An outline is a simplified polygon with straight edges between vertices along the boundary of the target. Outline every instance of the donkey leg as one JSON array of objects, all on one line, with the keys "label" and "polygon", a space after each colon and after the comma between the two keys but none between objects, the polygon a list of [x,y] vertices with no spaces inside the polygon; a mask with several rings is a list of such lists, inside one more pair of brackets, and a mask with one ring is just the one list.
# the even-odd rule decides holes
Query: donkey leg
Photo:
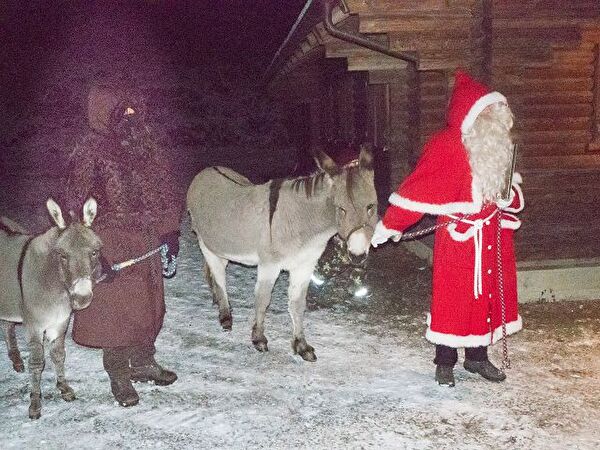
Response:
[{"label": "donkey leg", "polygon": [[17,372],[24,372],[24,363],[21,356],[18,346],[16,337],[15,328],[16,324],[12,322],[0,321],[3,330],[8,351],[8,355],[13,365],[13,369]]},{"label": "donkey leg", "polygon": [[41,389],[40,385],[42,372],[45,364],[43,342],[43,332],[36,330],[28,330],[28,345],[30,354],[29,357],[29,368],[31,379],[31,387],[29,413],[29,419],[38,419],[41,415]]},{"label": "donkey leg", "polygon": [[223,330],[228,331],[232,330],[232,316],[226,289],[226,268],[229,261],[218,256],[206,248],[202,241],[199,239],[200,247],[205,259],[205,272],[207,277],[207,281],[213,294],[213,302],[217,304],[219,309],[219,320],[222,326]]},{"label": "donkey leg", "polygon": [[255,320],[252,329],[252,343],[257,350],[263,352],[268,351],[268,341],[264,334],[264,321],[267,310],[271,300],[272,290],[280,272],[280,267],[258,265],[257,281],[255,287]]},{"label": "donkey leg", "polygon": [[[64,328],[57,331],[57,335],[50,343],[51,347],[50,350],[50,354],[55,370],[57,382],[57,387],[61,393],[62,398],[66,401],[72,401],[76,399],[75,392],[68,384],[66,380],[64,365],[66,353],[65,350],[65,339],[66,323]],[[47,332],[48,337],[50,338],[55,336]]]},{"label": "donkey leg", "polygon": [[317,358],[314,351],[314,348],[307,343],[304,335],[303,318],[306,307],[306,295],[314,265],[307,267],[301,267],[290,270],[290,277],[288,290],[289,302],[289,312],[291,316],[293,324],[293,335],[292,348],[296,354],[299,354],[304,360],[314,362]]}]

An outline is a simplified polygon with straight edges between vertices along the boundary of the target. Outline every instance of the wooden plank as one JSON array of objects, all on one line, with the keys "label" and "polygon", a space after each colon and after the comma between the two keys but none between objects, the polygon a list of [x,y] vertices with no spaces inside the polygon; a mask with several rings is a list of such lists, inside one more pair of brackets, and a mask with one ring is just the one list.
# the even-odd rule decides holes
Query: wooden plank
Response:
[{"label": "wooden plank", "polygon": [[529,27],[525,26],[518,26],[510,23],[506,26],[502,26],[502,24],[494,21],[494,41],[504,42],[509,43],[512,38],[516,43],[527,42],[543,42],[547,43],[554,42],[558,43],[565,42],[580,42],[582,37],[582,31],[579,24],[563,26],[556,26],[550,25],[543,27],[539,27],[533,26]]},{"label": "wooden plank", "polygon": [[469,27],[453,30],[447,30],[442,26],[441,26],[428,30],[401,30],[389,31],[390,40],[393,39],[400,41],[419,40],[426,41],[432,40],[433,41],[448,39],[471,39],[478,38],[482,36],[481,30],[475,29]]},{"label": "wooden plank", "polygon": [[[543,157],[524,157],[519,159],[519,167],[526,169],[543,169],[547,170],[556,169],[585,169],[600,168],[600,155],[569,155],[565,156]],[[545,186],[546,190],[548,186],[546,183]]]},{"label": "wooden plank", "polygon": [[[582,20],[578,18],[564,18],[558,15],[542,17],[539,17],[528,15],[521,11],[517,17],[503,17],[495,13],[494,14],[494,29],[513,28],[519,28],[523,29],[534,28],[544,28],[561,27],[578,26],[582,25]],[[593,20],[591,17],[589,19]]]},{"label": "wooden plank", "polygon": [[578,104],[586,104],[592,101],[593,96],[592,92],[588,91],[573,92],[567,91],[569,92],[553,92],[549,93],[545,92],[527,92],[519,95],[515,94],[510,96],[509,100],[511,104],[524,105],[532,105],[536,104],[541,105],[555,105],[559,104],[563,105]]},{"label": "wooden plank", "polygon": [[540,131],[556,130],[557,131],[568,131],[572,130],[579,131],[590,131],[591,122],[590,117],[570,117],[548,118],[532,118],[525,116],[516,120],[515,128],[521,132]]},{"label": "wooden plank", "polygon": [[554,142],[550,143],[520,143],[519,152],[525,157],[545,156],[550,157],[554,156],[575,155],[581,155],[585,153],[586,143],[575,143]]},{"label": "wooden plank", "polygon": [[406,83],[408,80],[408,75],[405,70],[369,70],[369,84],[376,84],[399,83]]},{"label": "wooden plank", "polygon": [[419,59],[419,71],[431,71],[435,70],[454,71],[458,66],[468,71],[478,66],[478,61],[482,58],[476,58],[468,59],[463,57],[451,59],[445,58],[430,58],[424,57]]},{"label": "wooden plank", "polygon": [[541,144],[550,142],[557,143],[581,143],[586,144],[590,142],[591,138],[591,134],[589,130],[572,130],[568,131],[552,130],[546,130],[544,131],[530,131],[519,135],[519,141],[525,144],[532,143],[536,143]]},{"label": "wooden plank", "polygon": [[516,66],[501,67],[502,72],[498,71],[494,74],[494,78],[502,79],[505,77],[511,77],[511,79],[532,79],[550,79],[573,78],[578,78],[591,77],[594,72],[594,69],[592,64],[573,65],[557,65],[545,68],[524,68],[522,65]]},{"label": "wooden plank", "polygon": [[493,64],[494,67],[512,66],[519,63],[523,66],[528,67],[542,67],[549,66],[553,59],[553,53],[551,47],[543,48],[532,48],[523,48],[511,50],[506,49],[500,53],[494,53]]},{"label": "wooden plank", "polygon": [[597,18],[600,13],[600,7],[597,1],[591,0],[586,1],[582,0],[573,1],[555,0],[556,1],[546,0],[542,2],[538,1],[522,1],[513,3],[500,0],[496,0],[493,7],[495,15],[499,17],[508,18],[537,17],[544,18],[556,16],[563,18]]},{"label": "wooden plank", "polygon": [[591,91],[593,84],[593,80],[590,78],[563,78],[561,79],[551,79],[547,80],[539,79],[526,79],[522,81],[522,83],[513,85],[512,92],[523,92],[527,93],[536,92],[570,92]]},{"label": "wooden plank", "polygon": [[385,55],[374,52],[370,54],[355,54],[348,56],[348,70],[351,71],[385,70],[399,70],[407,68],[408,63],[405,61]]},{"label": "wooden plank", "polygon": [[439,10],[446,10],[448,7],[447,0],[404,0],[400,1],[396,0],[345,0],[349,8],[352,13],[367,14],[392,14],[400,10],[426,11]]},{"label": "wooden plank", "polygon": [[451,35],[447,35],[441,38],[435,39],[425,39],[417,33],[408,38],[404,37],[399,37],[395,33],[390,33],[389,40],[391,48],[398,50],[409,50],[430,51],[461,51],[465,49],[480,48],[484,40],[482,36],[475,38],[471,37],[455,38]]},{"label": "wooden plank", "polygon": [[531,104],[529,105],[523,105],[514,108],[516,113],[523,117],[527,116],[533,118],[556,117],[589,117],[592,112],[592,104],[575,104],[571,105],[549,104]]},{"label": "wooden plank", "polygon": [[447,17],[449,18],[435,17],[424,18],[418,17],[404,17],[383,16],[379,17],[361,18],[359,31],[363,33],[395,32],[408,31],[415,32],[440,30],[441,29],[447,30],[452,33],[467,28],[480,28],[482,24],[482,18],[462,17]]}]

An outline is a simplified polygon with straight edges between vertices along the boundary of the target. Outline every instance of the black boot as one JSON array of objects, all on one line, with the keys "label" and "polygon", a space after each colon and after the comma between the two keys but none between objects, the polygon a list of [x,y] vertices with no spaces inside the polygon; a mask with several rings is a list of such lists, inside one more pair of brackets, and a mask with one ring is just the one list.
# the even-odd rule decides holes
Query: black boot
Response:
[{"label": "black boot", "polygon": [[454,365],[456,364],[458,357],[457,349],[442,345],[436,345],[436,355],[434,359],[436,366],[435,380],[441,385],[444,386],[455,387],[455,381],[453,371]]},{"label": "black boot", "polygon": [[155,348],[153,344],[149,345],[133,347],[131,358],[131,380],[137,382],[153,382],[157,385],[164,386],[172,384],[177,380],[177,376],[175,372],[165,369],[154,360]]},{"label": "black boot", "polygon": [[130,375],[129,359],[130,349],[126,347],[117,347],[113,348],[103,348],[103,364],[105,369],[109,376],[111,384],[111,390],[118,403],[122,406],[127,407],[136,405],[139,401],[139,397],[131,382]]},{"label": "black boot", "polygon": [[477,373],[489,381],[498,382],[504,381],[506,377],[505,373],[492,364],[489,360],[479,361],[475,361],[466,359],[464,363],[464,368],[468,371],[472,373]]},{"label": "black boot", "polygon": [[453,371],[453,366],[445,365],[437,365],[436,368],[435,379],[439,385],[453,387],[455,386],[455,383]]},{"label": "black boot", "polygon": [[488,359],[488,350],[487,346],[481,346],[479,347],[465,348],[465,357],[464,368],[471,373],[477,373],[488,380],[496,382],[504,381],[507,378],[503,371],[494,366]]}]

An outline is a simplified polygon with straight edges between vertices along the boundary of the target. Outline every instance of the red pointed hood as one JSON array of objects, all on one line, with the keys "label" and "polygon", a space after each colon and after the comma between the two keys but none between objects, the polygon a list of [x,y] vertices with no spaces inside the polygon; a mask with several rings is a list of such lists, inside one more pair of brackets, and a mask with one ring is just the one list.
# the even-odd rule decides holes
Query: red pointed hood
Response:
[{"label": "red pointed hood", "polygon": [[454,87],[448,108],[447,119],[448,126],[459,128],[463,134],[470,129],[478,115],[488,106],[498,102],[502,102],[507,103],[506,98],[498,92],[490,92],[489,88],[473,79],[469,74],[458,70],[455,75],[455,80]]}]

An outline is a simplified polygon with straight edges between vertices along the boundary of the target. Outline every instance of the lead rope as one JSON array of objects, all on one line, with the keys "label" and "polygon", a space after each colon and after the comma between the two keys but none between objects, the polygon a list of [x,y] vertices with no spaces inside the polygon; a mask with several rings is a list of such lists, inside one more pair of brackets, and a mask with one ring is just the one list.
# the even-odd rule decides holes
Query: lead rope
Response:
[{"label": "lead rope", "polygon": [[400,240],[407,240],[416,238],[430,233],[438,229],[449,225],[455,223],[468,219],[471,215],[466,215],[462,217],[455,217],[448,221],[436,224],[432,226],[419,230],[412,232],[406,233],[401,236]]},{"label": "lead rope", "polygon": [[[117,272],[147,259],[155,254],[160,252],[162,267],[162,272],[164,276],[169,277],[175,273],[177,265],[177,257],[173,256],[170,260],[167,255],[169,246],[165,243],[158,247],[138,257],[127,260],[120,263],[116,263],[111,266],[111,269],[115,272]],[[107,275],[103,274],[95,281],[98,283],[104,280]]]},{"label": "lead rope", "polygon": [[[503,269],[501,253],[501,230],[502,210],[498,207],[498,212],[497,241],[497,260],[498,282],[498,289],[500,298],[501,308],[502,332],[502,349],[503,355],[502,366],[501,370],[510,369],[511,365],[508,353],[506,321],[506,310],[504,292],[503,273]],[[493,341],[493,330],[491,333],[491,338]]]}]

